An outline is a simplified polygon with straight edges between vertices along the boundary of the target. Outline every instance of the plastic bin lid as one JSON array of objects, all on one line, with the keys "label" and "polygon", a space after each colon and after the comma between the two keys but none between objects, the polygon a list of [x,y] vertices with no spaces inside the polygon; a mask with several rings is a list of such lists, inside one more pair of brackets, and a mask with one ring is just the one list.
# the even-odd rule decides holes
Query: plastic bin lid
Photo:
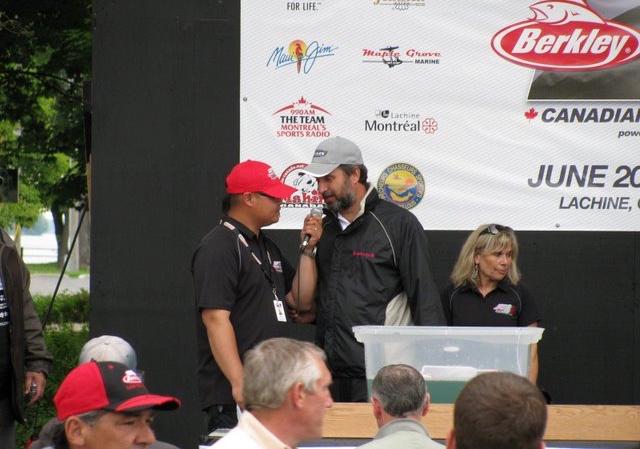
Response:
[{"label": "plastic bin lid", "polygon": [[428,326],[356,326],[352,328],[357,341],[363,343],[376,337],[387,337],[391,336],[410,337],[459,337],[467,339],[475,337],[479,339],[507,337],[518,337],[518,342],[528,344],[537,343],[541,338],[545,328],[537,327],[496,327]]}]

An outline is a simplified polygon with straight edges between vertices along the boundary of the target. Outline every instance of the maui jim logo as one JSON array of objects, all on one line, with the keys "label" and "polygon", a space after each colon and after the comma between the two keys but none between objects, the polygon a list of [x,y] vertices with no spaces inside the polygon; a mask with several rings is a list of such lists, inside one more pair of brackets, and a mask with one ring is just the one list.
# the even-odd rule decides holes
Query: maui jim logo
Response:
[{"label": "maui jim logo", "polygon": [[272,66],[278,69],[286,66],[295,65],[297,73],[308,74],[314,66],[318,58],[333,57],[338,47],[334,45],[330,45],[313,41],[307,44],[304,40],[295,39],[286,46],[278,46],[272,52],[267,62],[267,67]]},{"label": "maui jim logo", "polygon": [[318,158],[323,157],[327,155],[327,151],[318,149],[314,151],[314,158]]},{"label": "maui jim logo", "polygon": [[640,55],[640,32],[628,26],[605,19],[589,7],[585,0],[544,0],[529,6],[535,15],[532,19],[516,23],[501,30],[494,35],[491,44],[494,51],[500,56],[514,63],[536,69],[547,71],[586,71],[606,69],[630,62]]}]

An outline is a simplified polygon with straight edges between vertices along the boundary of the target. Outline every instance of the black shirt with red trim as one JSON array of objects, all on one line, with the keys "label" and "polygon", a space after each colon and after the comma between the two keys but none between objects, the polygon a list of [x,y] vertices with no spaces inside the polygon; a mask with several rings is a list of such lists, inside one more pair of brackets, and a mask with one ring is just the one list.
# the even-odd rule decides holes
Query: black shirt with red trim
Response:
[{"label": "black shirt with red trim", "polygon": [[451,283],[443,292],[441,296],[443,308],[448,326],[528,326],[540,321],[540,316],[535,301],[528,291],[521,283],[514,285],[505,279],[498,283],[497,287],[484,298],[474,285],[467,283],[455,288]]},{"label": "black shirt with red trim", "polygon": [[[192,261],[192,271],[197,309],[198,383],[202,409],[208,408],[212,405],[234,404],[230,385],[213,357],[201,315],[202,309],[221,309],[230,311],[230,320],[234,329],[240,358],[248,350],[265,339],[289,335],[291,319],[285,304],[286,322],[278,321],[274,304],[273,283],[279,298],[284,304],[286,295],[290,290],[295,271],[283,256],[275,243],[261,231],[258,236],[241,223],[226,216],[224,220],[237,229],[235,230],[221,224],[214,228],[203,238],[195,252]],[[244,246],[237,233],[243,236],[249,247]],[[262,267],[255,261],[252,252],[262,261]]]}]

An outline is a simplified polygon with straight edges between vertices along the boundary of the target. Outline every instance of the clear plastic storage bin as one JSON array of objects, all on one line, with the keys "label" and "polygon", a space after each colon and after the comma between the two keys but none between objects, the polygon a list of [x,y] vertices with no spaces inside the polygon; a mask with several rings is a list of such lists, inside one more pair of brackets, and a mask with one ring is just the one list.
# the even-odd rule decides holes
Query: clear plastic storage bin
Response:
[{"label": "clear plastic storage bin", "polygon": [[541,338],[544,329],[536,327],[441,327],[419,326],[357,326],[353,328],[356,339],[365,345],[365,355],[366,375],[370,390],[371,384],[378,370],[386,365],[403,363],[412,366],[421,372],[427,382],[432,402],[437,403],[453,403],[465,383],[479,373],[491,371],[508,371],[527,377],[530,357],[530,345],[538,342]]}]

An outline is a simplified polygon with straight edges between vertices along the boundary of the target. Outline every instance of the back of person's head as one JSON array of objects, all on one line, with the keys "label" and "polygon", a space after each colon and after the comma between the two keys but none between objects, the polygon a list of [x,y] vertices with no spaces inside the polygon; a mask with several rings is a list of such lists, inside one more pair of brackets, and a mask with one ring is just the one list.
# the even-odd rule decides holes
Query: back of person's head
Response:
[{"label": "back of person's head", "polygon": [[136,353],[132,346],[126,341],[120,337],[108,335],[104,335],[90,339],[81,350],[79,357],[79,364],[87,363],[91,361],[102,362],[110,361],[120,363],[124,365],[129,369],[136,370],[137,366],[137,358]]},{"label": "back of person's head", "polygon": [[326,357],[323,351],[311,343],[285,338],[273,338],[262,342],[245,354],[244,363],[244,375],[243,394],[246,407],[250,410],[259,409],[275,409],[282,405],[289,390],[295,383],[301,382],[306,390],[311,392],[315,391],[316,383],[322,375],[317,363],[318,360],[325,361]]},{"label": "back of person's head", "polygon": [[379,370],[374,379],[372,385],[372,397],[379,400],[384,411],[388,414],[394,417],[407,417],[411,416],[418,417],[422,415],[423,408],[428,401],[428,396],[425,381],[423,377],[417,370],[410,366],[402,364],[385,366]]},{"label": "back of person's head", "polygon": [[460,449],[537,449],[541,447],[547,420],[547,412],[545,400],[539,389],[525,378],[508,372],[492,372],[478,375],[466,384],[455,402],[454,411],[454,426],[455,448]]}]

